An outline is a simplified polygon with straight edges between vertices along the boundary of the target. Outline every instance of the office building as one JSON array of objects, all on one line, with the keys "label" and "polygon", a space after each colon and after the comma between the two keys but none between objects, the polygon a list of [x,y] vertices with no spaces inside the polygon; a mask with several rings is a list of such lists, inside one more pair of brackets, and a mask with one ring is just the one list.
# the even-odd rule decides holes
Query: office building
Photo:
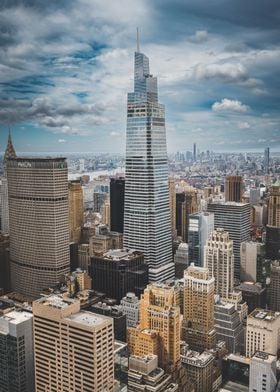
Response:
[{"label": "office building", "polygon": [[188,267],[189,263],[188,253],[189,255],[188,248],[189,250],[188,244],[182,242],[178,247],[174,256],[175,272],[175,277],[178,279],[182,279],[184,276],[184,270]]},{"label": "office building", "polygon": [[200,212],[193,214],[189,215],[188,239],[189,251],[189,263],[193,263],[197,266],[204,267],[204,249],[205,245],[211,234],[214,230],[214,214],[207,212]]},{"label": "office building", "polygon": [[277,357],[268,353],[264,352],[256,352],[252,358],[251,358],[249,382],[249,392],[272,392],[276,390],[277,383],[276,372],[277,371],[276,366]]},{"label": "office building", "polygon": [[104,224],[109,227],[110,227],[110,219],[111,221],[110,214],[110,202],[108,198],[103,204],[101,208],[101,220],[102,224]]},{"label": "office building", "polygon": [[69,231],[68,178],[66,158],[13,158],[8,161],[7,171],[10,215],[10,251],[11,281],[12,289],[24,295],[35,298],[39,296],[42,289],[55,286],[62,276],[68,273],[70,268]]},{"label": "office building", "polygon": [[268,147],[266,147],[264,151],[264,172],[267,174],[269,174],[270,164],[270,148]]},{"label": "office building", "polygon": [[1,181],[0,192],[1,192],[0,197],[0,214],[1,212],[0,220],[1,224],[0,229],[3,234],[9,234],[9,214],[8,193],[7,170],[7,166],[9,158],[16,158],[16,153],[12,141],[10,130],[9,131],[8,140],[3,160],[3,176],[0,180]]},{"label": "office building", "polygon": [[140,322],[139,324],[141,329],[148,329],[157,331],[159,334],[159,342],[161,351],[159,355],[159,362],[164,368],[170,366],[176,367],[180,359],[180,339],[181,329],[180,310],[179,306],[175,305],[175,299],[174,288],[164,284],[153,283],[146,287],[140,301]]},{"label": "office building", "polygon": [[176,184],[175,179],[171,178],[169,178],[169,200],[171,216],[171,225],[172,237],[174,240],[177,236],[176,227]]},{"label": "office building", "polygon": [[123,233],[124,217],[124,205],[125,183],[125,179],[121,177],[119,178],[111,178],[110,183],[110,216],[111,220],[110,223],[111,230],[116,232]]},{"label": "office building", "polygon": [[131,355],[129,359],[128,382],[128,391],[133,392],[172,392],[179,391],[178,384],[172,382],[171,375],[167,373],[161,368],[158,367],[158,356],[149,354],[151,355],[139,356]]},{"label": "office building", "polygon": [[276,260],[271,262],[271,273],[270,277],[271,281],[270,280],[269,297],[269,309],[279,312],[280,312],[280,260]]},{"label": "office building", "polygon": [[277,180],[272,186],[270,190],[268,202],[268,221],[266,233],[266,257],[272,260],[279,259],[280,255],[280,240],[279,242],[280,236],[280,180]]},{"label": "office building", "polygon": [[196,162],[197,158],[197,147],[195,142],[193,145],[193,161]]},{"label": "office building", "polygon": [[70,242],[80,243],[81,238],[81,230],[83,226],[83,211],[84,213],[83,204],[83,191],[81,185],[80,180],[77,180],[68,182],[68,187],[69,209],[69,220],[70,238]]},{"label": "office building", "polygon": [[168,172],[168,161],[166,145],[165,115],[164,106],[158,102],[157,78],[152,76],[149,69],[149,59],[142,53],[138,47],[135,53],[134,86],[134,92],[128,94],[127,111],[126,167],[124,217],[124,244],[126,248],[139,250],[144,253],[145,260],[149,267],[149,281],[162,281],[174,277],[174,266],[172,252],[171,217],[169,203]]},{"label": "office building", "polygon": [[113,319],[114,331],[114,338],[122,342],[126,342],[126,329],[127,327],[126,316],[121,310],[118,306],[114,306],[108,305],[105,303],[99,302],[95,304],[86,309],[91,312],[103,315],[109,317]]},{"label": "office building", "polygon": [[96,191],[96,189],[93,194],[93,203],[94,209],[93,209],[95,213],[101,213],[102,206],[104,205],[105,201],[107,201],[109,196],[107,192]]},{"label": "office building", "polygon": [[201,352],[206,349],[214,347],[216,340],[216,332],[214,326],[214,289],[215,291],[214,277],[210,277],[209,271],[207,268],[197,267],[193,264],[185,271],[184,303],[183,326],[183,336],[191,349],[197,351]]},{"label": "office building", "polygon": [[9,304],[4,311],[3,308],[6,302],[1,300],[0,305],[0,392],[34,392],[34,368],[33,345],[33,335],[32,322],[33,314],[25,311],[15,311]]},{"label": "office building", "polygon": [[240,277],[241,281],[253,282],[254,283],[259,282],[265,284],[263,279],[264,275],[265,249],[265,245],[263,243],[250,241],[246,241],[241,243],[240,254]]},{"label": "office building", "polygon": [[176,193],[176,225],[177,235],[183,242],[188,243],[188,239],[189,219],[190,215],[196,213],[198,210],[198,205],[197,190],[191,187],[188,189],[184,189],[184,191]]},{"label": "office building", "polygon": [[243,191],[243,180],[242,176],[227,176],[225,180],[225,201],[228,202],[241,202]]},{"label": "office building", "polygon": [[248,312],[251,313],[254,309],[259,308],[265,308],[266,304],[267,292],[266,288],[259,283],[247,282],[243,282],[239,284],[241,285],[235,286],[235,290],[237,290],[241,292],[243,301],[247,303],[248,307]]},{"label": "office building", "polygon": [[240,280],[240,246],[242,242],[250,240],[250,212],[251,208],[249,203],[240,203],[232,202],[220,203],[216,202],[214,203],[209,203],[207,209],[210,212],[214,212],[214,229],[222,228],[229,233],[229,237],[233,242],[234,264],[234,277]]},{"label": "office building", "polygon": [[9,245],[10,247],[9,235],[4,235],[0,233],[0,292],[2,291],[4,294],[10,291],[10,271],[9,252]]},{"label": "office building", "polygon": [[215,303],[214,310],[214,321],[215,327],[217,334],[217,340],[220,341],[221,340],[225,342],[228,353],[240,353],[243,348],[244,344],[244,329],[237,310],[235,309],[235,305],[231,303],[225,302],[219,299],[217,299]]},{"label": "office building", "polygon": [[280,313],[268,310],[259,309],[255,309],[252,313],[249,314],[247,319],[246,334],[246,356],[251,357],[258,351],[263,351],[269,353],[276,356],[280,347],[279,335],[280,331]]},{"label": "office building", "polygon": [[211,235],[207,241],[204,250],[204,264],[206,268],[208,268],[210,276],[215,278],[215,293],[219,295],[222,298],[226,300],[228,299],[233,290],[234,278],[234,264],[233,245],[233,241],[229,239],[229,233],[223,229],[217,228]]},{"label": "office building", "polygon": [[132,355],[140,356],[147,355],[151,354],[159,356],[162,349],[160,345],[159,332],[155,330],[142,328],[138,325],[135,329],[131,327],[127,328],[127,340],[129,352]]},{"label": "office building", "polygon": [[125,314],[126,315],[127,325],[129,327],[136,327],[139,321],[139,311],[140,305],[138,297],[133,293],[129,292],[128,292],[125,297],[123,297],[120,303],[121,308],[124,315]]},{"label": "office building", "polygon": [[212,392],[213,390],[215,359],[213,353],[209,351],[205,351],[202,353],[192,350],[191,351],[187,345],[182,348],[181,360],[184,367],[185,367],[188,379],[195,385],[195,392]]},{"label": "office building", "polygon": [[95,254],[91,260],[90,272],[93,283],[93,289],[97,291],[105,293],[107,297],[116,299],[118,304],[128,291],[129,292],[134,291],[138,297],[142,294],[148,282],[148,267],[145,263],[143,253],[136,251],[124,249],[116,249],[100,254]]},{"label": "office building", "polygon": [[36,392],[55,391],[65,391],[69,392],[84,391],[113,391],[114,377],[114,349],[113,320],[107,317],[80,310],[80,304],[78,300],[66,298],[56,295],[52,295],[33,302],[34,328],[34,341],[36,388]]}]

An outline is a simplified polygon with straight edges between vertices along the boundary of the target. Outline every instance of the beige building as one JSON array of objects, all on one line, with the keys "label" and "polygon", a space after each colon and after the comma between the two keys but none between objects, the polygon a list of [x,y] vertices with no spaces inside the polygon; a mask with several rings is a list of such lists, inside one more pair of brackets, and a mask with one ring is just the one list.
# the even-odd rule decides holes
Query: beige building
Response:
[{"label": "beige building", "polygon": [[80,180],[77,180],[68,182],[69,202],[69,216],[70,242],[80,242],[81,236],[81,230],[83,226],[83,215],[84,211],[83,202],[83,191],[81,185]]},{"label": "beige building", "polygon": [[214,277],[211,277],[207,268],[197,267],[192,264],[185,272],[184,303],[183,326],[183,336],[192,350],[201,351],[212,348],[215,344],[216,340],[216,332],[214,328],[214,289],[215,291]]},{"label": "beige building", "polygon": [[279,180],[274,184],[273,184],[270,190],[269,198],[268,211],[268,226],[280,228],[280,182]]},{"label": "beige building", "polygon": [[7,170],[10,216],[10,257],[12,289],[24,295],[35,298],[39,297],[42,289],[54,286],[70,269],[69,232],[68,177],[67,163],[65,158],[13,158],[8,161]]},{"label": "beige building", "polygon": [[56,295],[52,295],[33,302],[34,328],[35,377],[36,385],[36,392],[56,391],[63,392],[96,392],[113,391],[114,379],[114,350],[113,319],[86,311],[80,311],[80,302]]},{"label": "beige building", "polygon": [[271,278],[270,276],[271,281],[269,293],[270,293],[269,304],[269,308],[272,310],[280,312],[280,260],[276,260],[271,262]]},{"label": "beige building", "polygon": [[263,243],[250,241],[246,241],[241,243],[240,252],[240,277],[241,281],[251,282],[255,283],[257,282],[261,282],[261,276],[263,272],[262,269],[262,261],[265,255],[265,246]]},{"label": "beige building", "polygon": [[148,329],[143,329],[139,327],[133,328],[134,327],[127,328],[127,341],[130,354],[139,356],[151,354],[159,356],[160,347],[159,340],[159,334],[157,331]]},{"label": "beige building", "polygon": [[268,310],[259,309],[255,309],[252,313],[248,315],[247,321],[246,334],[246,356],[250,358],[258,351],[262,351],[273,355],[277,355],[280,345],[280,313]]},{"label": "beige building", "polygon": [[229,233],[223,229],[219,228],[213,231],[204,248],[204,263],[205,267],[209,269],[210,276],[215,278],[215,294],[221,295],[219,296],[224,299],[228,299],[229,295],[233,290],[234,278],[234,264],[233,245],[233,241],[229,239]]},{"label": "beige building", "polygon": [[159,355],[159,360],[160,366],[165,366],[169,365],[176,366],[180,359],[180,338],[181,330],[180,309],[178,305],[175,305],[175,288],[164,284],[155,283],[147,286],[140,300],[140,327],[143,329],[149,329],[156,330],[159,334],[159,338],[161,351]]},{"label": "beige building", "polygon": [[110,200],[106,200],[102,206],[101,209],[101,222],[109,227],[110,227],[111,223],[110,214]]}]

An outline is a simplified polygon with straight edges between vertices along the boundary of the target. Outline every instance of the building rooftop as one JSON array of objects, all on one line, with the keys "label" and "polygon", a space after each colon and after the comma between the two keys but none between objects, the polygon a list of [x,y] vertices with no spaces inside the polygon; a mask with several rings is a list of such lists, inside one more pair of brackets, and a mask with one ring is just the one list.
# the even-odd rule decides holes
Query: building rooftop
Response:
[{"label": "building rooftop", "polygon": [[141,255],[142,253],[138,251],[130,249],[113,249],[103,253],[103,257],[104,259],[120,261],[118,260],[128,260],[133,259],[137,256]]},{"label": "building rooftop", "polygon": [[61,310],[66,308],[77,302],[77,300],[63,297],[63,295],[59,294],[51,294],[51,295],[38,299],[36,302],[45,306],[48,306],[54,308],[61,309]]},{"label": "building rooftop", "polygon": [[269,310],[260,309],[256,309],[248,315],[248,319],[254,318],[262,321],[271,322],[275,320],[280,317],[280,312],[277,312]]},{"label": "building rooftop", "polygon": [[67,317],[65,317],[65,320],[73,321],[74,322],[80,324],[84,326],[97,326],[102,325],[105,321],[109,320],[109,318],[95,313],[83,311],[79,312],[71,315]]},{"label": "building rooftop", "polygon": [[[25,321],[30,319],[33,318],[33,314],[29,312],[19,311],[13,310],[9,312],[4,314],[5,315],[0,316],[0,320],[4,320],[11,324],[16,325],[20,324]],[[1,327],[0,325],[0,329],[1,331]]]},{"label": "building rooftop", "polygon": [[246,291],[248,292],[259,293],[265,290],[266,289],[260,286],[261,285],[251,282],[242,282],[240,285],[235,287],[236,290]]},{"label": "building rooftop", "polygon": [[263,362],[270,363],[274,362],[276,360],[276,356],[270,354],[265,352],[256,352],[252,358],[253,359]]}]

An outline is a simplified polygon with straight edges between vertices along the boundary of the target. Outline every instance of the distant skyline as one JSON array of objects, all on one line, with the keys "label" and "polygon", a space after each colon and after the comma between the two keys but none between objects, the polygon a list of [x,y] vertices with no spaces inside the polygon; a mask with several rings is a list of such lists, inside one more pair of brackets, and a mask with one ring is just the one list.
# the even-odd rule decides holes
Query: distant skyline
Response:
[{"label": "distant skyline", "polygon": [[27,152],[36,151],[44,153],[97,152],[125,153],[126,105],[126,93],[133,90],[133,58],[136,47],[136,26],[140,28],[140,48],[150,59],[151,68],[158,79],[160,97],[166,108],[166,123],[168,152],[191,150],[195,141],[200,150],[227,151],[260,151],[269,145],[272,151],[280,151],[280,123],[279,119],[280,85],[280,47],[279,43],[280,25],[280,8],[278,0],[216,0],[209,2],[202,0],[139,0],[135,2],[127,0],[59,0],[47,2],[43,0],[8,0],[0,3],[0,151],[5,150],[9,123],[16,151]]}]

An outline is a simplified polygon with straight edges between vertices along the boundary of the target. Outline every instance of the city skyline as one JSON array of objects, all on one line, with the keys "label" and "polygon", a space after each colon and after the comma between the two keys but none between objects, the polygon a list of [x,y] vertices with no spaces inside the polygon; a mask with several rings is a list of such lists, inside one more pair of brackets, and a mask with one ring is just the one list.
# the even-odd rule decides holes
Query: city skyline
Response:
[{"label": "city skyline", "polygon": [[201,150],[228,151],[261,151],[269,145],[272,151],[279,151],[280,147],[278,102],[279,98],[278,77],[279,52],[277,10],[277,1],[270,0],[263,6],[260,1],[245,3],[228,1],[227,8],[220,1],[207,5],[203,1],[177,2],[155,1],[149,3],[144,0],[134,5],[124,0],[117,4],[97,0],[59,1],[48,7],[42,1],[24,0],[3,3],[0,7],[0,14],[3,30],[0,36],[0,72],[2,88],[0,94],[0,150],[4,151],[10,124],[16,150],[20,152],[38,151],[43,153],[84,152],[105,152],[124,153],[125,141],[125,99],[127,91],[131,91],[133,63],[131,59],[136,47],[136,25],[140,28],[141,48],[150,58],[152,67],[159,77],[160,94],[167,109],[167,138],[168,152],[190,149],[195,141]]}]

